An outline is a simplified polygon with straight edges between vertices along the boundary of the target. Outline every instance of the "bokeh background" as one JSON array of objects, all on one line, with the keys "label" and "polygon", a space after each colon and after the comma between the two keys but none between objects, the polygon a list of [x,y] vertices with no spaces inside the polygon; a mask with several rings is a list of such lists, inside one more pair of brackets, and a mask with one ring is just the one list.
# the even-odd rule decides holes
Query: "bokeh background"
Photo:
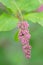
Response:
[{"label": "bokeh background", "polygon": [[37,65],[35,64],[39,65],[43,65],[43,27],[37,23],[35,24],[30,21],[29,23],[30,25],[30,29],[29,27],[31,35],[30,44],[32,46],[31,53],[31,59],[26,59],[22,51],[22,46],[20,42],[18,40],[17,43],[14,39],[14,36],[16,35],[14,35],[18,29],[17,28],[11,31],[5,32],[0,32],[0,65]]}]

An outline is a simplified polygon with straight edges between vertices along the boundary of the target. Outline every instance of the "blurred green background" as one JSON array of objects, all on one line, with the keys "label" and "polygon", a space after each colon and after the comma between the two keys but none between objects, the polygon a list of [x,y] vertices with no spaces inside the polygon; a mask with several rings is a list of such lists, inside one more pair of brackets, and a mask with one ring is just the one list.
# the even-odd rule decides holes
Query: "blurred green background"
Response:
[{"label": "blurred green background", "polygon": [[43,27],[37,23],[32,23],[30,20],[29,25],[30,23],[30,29],[29,27],[31,35],[30,44],[32,47],[32,48],[31,52],[32,50],[31,55],[31,59],[26,59],[22,51],[22,46],[20,42],[18,41],[17,43],[14,39],[15,33],[16,33],[18,29],[16,27],[14,30],[6,32],[0,32],[0,65],[37,65],[35,64],[39,65],[43,65]]}]

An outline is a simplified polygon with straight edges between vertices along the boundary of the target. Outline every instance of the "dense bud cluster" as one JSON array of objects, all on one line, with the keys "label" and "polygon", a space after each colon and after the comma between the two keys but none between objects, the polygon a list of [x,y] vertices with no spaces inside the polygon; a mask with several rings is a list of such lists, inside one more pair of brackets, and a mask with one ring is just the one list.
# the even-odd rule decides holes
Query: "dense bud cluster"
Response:
[{"label": "dense bud cluster", "polygon": [[31,36],[28,30],[29,24],[25,21],[20,22],[18,24],[19,32],[18,37],[22,44],[22,48],[24,53],[26,57],[26,58],[30,58],[31,50],[31,46],[29,45],[29,41]]},{"label": "dense bud cluster", "polygon": [[18,28],[22,29],[23,30],[28,29],[29,25],[27,22],[23,21],[24,22],[19,22],[18,24]]}]

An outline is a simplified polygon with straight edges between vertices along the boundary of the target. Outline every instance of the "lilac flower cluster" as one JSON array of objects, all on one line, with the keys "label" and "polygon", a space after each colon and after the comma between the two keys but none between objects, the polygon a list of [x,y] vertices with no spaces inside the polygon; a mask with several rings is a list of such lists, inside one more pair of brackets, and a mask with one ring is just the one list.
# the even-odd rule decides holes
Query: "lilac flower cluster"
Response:
[{"label": "lilac flower cluster", "polygon": [[28,30],[29,24],[25,21],[20,22],[18,24],[19,32],[18,36],[20,41],[21,41],[22,45],[22,48],[24,53],[26,57],[26,58],[30,58],[31,56],[30,57],[31,51],[31,46],[29,45],[29,41],[31,36]]}]

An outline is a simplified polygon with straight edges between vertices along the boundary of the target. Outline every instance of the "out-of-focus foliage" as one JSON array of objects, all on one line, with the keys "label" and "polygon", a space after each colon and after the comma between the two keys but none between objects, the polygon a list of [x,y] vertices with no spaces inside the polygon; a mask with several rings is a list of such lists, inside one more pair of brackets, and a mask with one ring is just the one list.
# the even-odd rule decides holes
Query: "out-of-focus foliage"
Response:
[{"label": "out-of-focus foliage", "polygon": [[[42,65],[43,65],[43,28],[40,24],[31,22],[32,21],[28,21],[30,25],[30,29],[29,27],[31,35],[30,43],[32,47],[32,48],[31,52],[32,50],[31,55],[31,59],[29,60],[26,59],[22,51],[22,46],[20,42],[15,42],[13,38],[14,38],[14,35],[17,31],[17,29],[15,29],[9,32],[0,32],[0,65],[4,65],[2,64],[6,65],[8,64],[9,65],[37,65],[35,64],[39,65],[37,64]],[[3,62],[4,63],[2,63],[2,62]]]},{"label": "out-of-focus foliage", "polygon": [[24,16],[24,20],[25,19],[29,20],[35,23],[38,23],[43,26],[43,12],[39,12],[41,13],[31,13]]},{"label": "out-of-focus foliage", "polygon": [[[2,2],[7,7],[10,8],[13,12],[16,12],[17,11],[17,7],[19,7],[20,8],[20,10],[31,11],[31,10],[35,10],[40,5],[40,2],[38,0],[6,0],[6,1],[5,0],[0,0],[0,2]],[[17,4],[15,5],[15,4]],[[16,6],[16,5],[18,5]]]},{"label": "out-of-focus foliage", "polygon": [[[13,28],[16,27],[17,24],[17,22],[14,21],[17,21],[17,17],[16,17],[17,13],[19,13],[19,9],[23,15],[22,11],[25,11],[26,12],[27,11],[28,12],[36,10],[39,6],[40,5],[40,2],[38,0],[0,0],[0,13],[3,13],[4,11],[5,15],[2,14],[2,15],[0,15],[0,20],[2,21],[0,24],[1,26],[0,26],[0,31],[9,31],[9,30],[12,30]],[[23,16],[24,16],[25,18],[24,18],[25,20],[29,20],[34,22],[37,22],[40,23],[42,26],[43,24],[42,24],[43,22],[42,22],[43,20],[42,17],[43,17],[43,11],[42,14],[41,13],[28,13],[28,15],[26,15],[24,14]],[[12,21],[12,25],[11,22],[8,21]],[[4,18],[4,21],[3,21],[3,18]],[[5,22],[8,22],[5,24]],[[4,23],[4,26],[3,26],[3,23]],[[6,14],[8,14],[7,16]],[[9,16],[9,15],[11,15]],[[12,16],[14,16],[12,17]],[[10,17],[11,17],[11,18]],[[2,20],[1,19],[2,19]],[[16,20],[15,20],[16,19]],[[40,22],[41,21],[41,22]]]},{"label": "out-of-focus foliage", "polygon": [[0,31],[9,31],[15,27],[17,25],[18,19],[17,19],[12,16],[6,15],[8,14],[4,14],[0,16]]}]

